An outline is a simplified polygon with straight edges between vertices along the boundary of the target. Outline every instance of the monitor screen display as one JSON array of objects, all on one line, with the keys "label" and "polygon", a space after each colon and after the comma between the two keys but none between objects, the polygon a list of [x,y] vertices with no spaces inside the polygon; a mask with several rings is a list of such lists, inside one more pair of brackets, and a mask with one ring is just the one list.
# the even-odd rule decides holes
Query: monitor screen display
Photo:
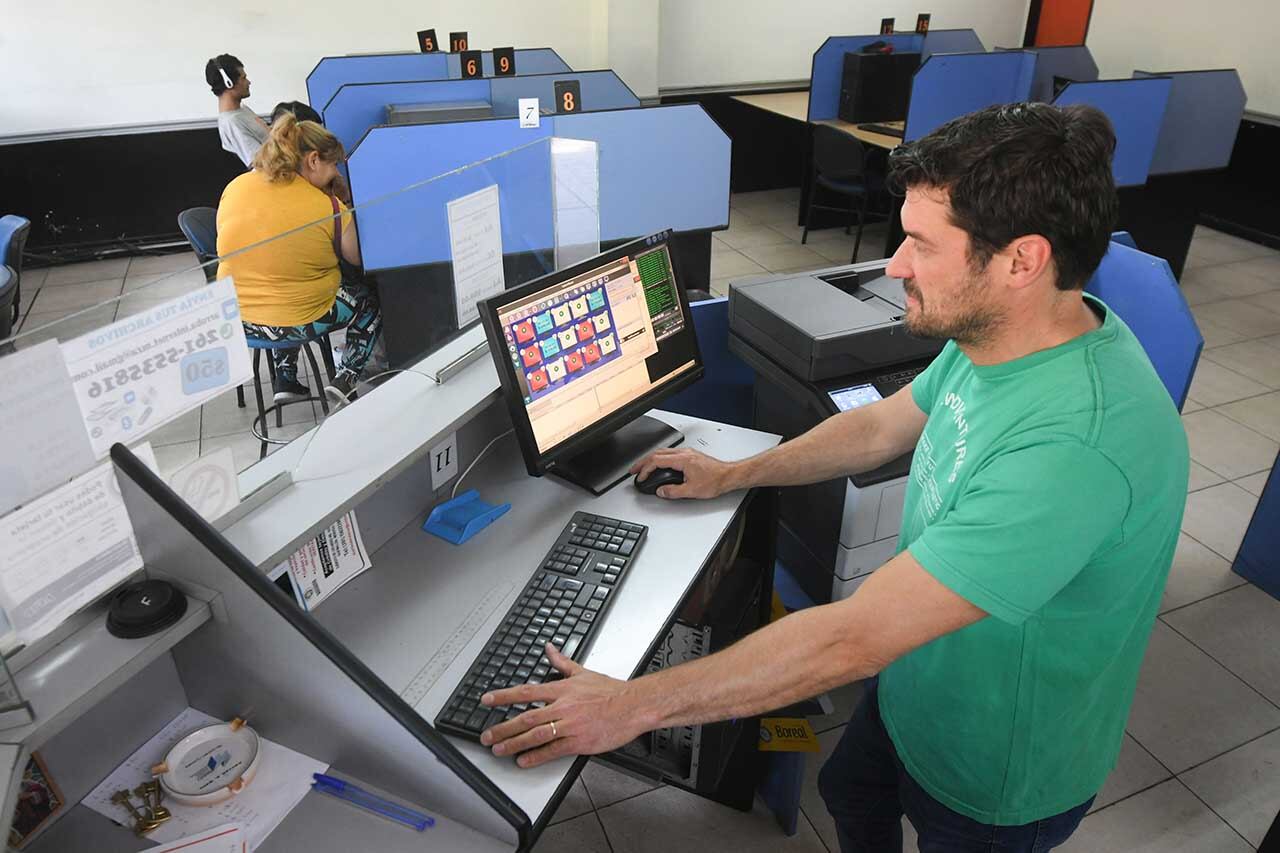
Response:
[{"label": "monitor screen display", "polygon": [[523,294],[496,307],[496,322],[504,341],[538,452],[544,454],[633,402],[699,366],[696,341],[677,288],[667,243],[642,245],[559,281]]},{"label": "monitor screen display", "polygon": [[872,384],[863,384],[846,388],[829,391],[828,395],[840,411],[844,412],[865,406],[882,399],[881,395]]}]

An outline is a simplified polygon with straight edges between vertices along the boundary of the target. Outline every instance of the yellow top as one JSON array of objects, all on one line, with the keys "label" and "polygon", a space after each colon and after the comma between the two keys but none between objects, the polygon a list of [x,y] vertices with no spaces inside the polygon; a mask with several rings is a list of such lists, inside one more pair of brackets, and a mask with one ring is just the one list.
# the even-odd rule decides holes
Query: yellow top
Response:
[{"label": "yellow top", "polygon": [[342,279],[333,239],[335,223],[331,198],[300,176],[286,183],[272,183],[256,169],[233,179],[223,191],[217,214],[217,250],[220,257],[308,224],[316,224],[220,262],[218,275],[233,277],[243,319],[251,323],[274,326],[302,326],[323,316],[333,304]]}]

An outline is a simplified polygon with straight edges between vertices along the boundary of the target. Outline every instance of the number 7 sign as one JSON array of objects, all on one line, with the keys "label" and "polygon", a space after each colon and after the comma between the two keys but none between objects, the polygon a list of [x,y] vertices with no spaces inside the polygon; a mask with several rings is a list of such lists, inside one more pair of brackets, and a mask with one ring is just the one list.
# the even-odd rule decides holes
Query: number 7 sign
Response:
[{"label": "number 7 sign", "polygon": [[520,98],[518,101],[518,112],[521,128],[536,128],[540,126],[540,117],[539,100],[536,98]]}]

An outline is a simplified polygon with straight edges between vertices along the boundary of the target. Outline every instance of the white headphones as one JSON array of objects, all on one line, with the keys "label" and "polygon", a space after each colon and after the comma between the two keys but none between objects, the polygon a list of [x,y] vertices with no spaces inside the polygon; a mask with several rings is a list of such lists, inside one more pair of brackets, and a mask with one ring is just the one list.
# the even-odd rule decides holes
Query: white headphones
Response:
[{"label": "white headphones", "polygon": [[227,89],[232,89],[235,85],[221,65],[217,64],[218,70]]}]

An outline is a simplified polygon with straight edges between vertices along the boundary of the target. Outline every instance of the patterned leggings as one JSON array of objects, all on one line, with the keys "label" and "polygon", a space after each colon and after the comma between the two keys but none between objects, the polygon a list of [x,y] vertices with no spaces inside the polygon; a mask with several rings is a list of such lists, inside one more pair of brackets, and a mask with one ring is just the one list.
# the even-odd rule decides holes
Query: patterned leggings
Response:
[{"label": "patterned leggings", "polygon": [[[305,340],[346,327],[346,341],[336,378],[345,378],[353,383],[358,380],[371,354],[381,332],[382,319],[379,298],[375,288],[366,282],[344,282],[337,295],[334,304],[323,316],[308,324],[300,326],[272,326],[243,322],[246,335],[272,341]],[[271,350],[277,377],[289,381],[297,381],[298,348]]]}]

